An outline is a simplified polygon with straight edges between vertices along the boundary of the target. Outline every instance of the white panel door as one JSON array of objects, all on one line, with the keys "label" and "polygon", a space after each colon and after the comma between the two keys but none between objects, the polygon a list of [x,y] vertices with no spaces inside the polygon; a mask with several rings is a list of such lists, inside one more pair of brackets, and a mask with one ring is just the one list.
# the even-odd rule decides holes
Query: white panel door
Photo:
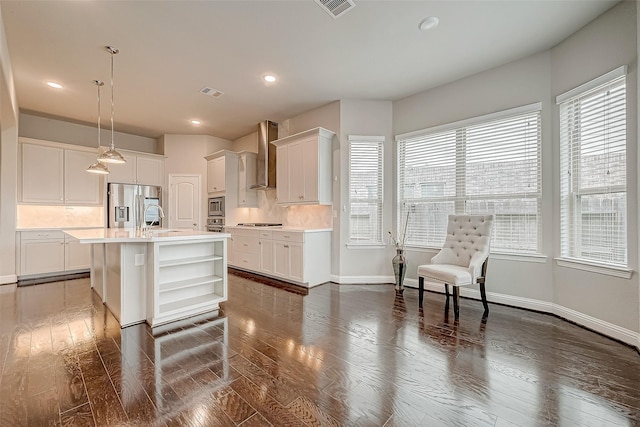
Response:
[{"label": "white panel door", "polygon": [[169,197],[170,201],[169,212],[169,228],[200,230],[202,225],[200,219],[200,183],[201,179],[200,175],[172,175],[169,176]]}]

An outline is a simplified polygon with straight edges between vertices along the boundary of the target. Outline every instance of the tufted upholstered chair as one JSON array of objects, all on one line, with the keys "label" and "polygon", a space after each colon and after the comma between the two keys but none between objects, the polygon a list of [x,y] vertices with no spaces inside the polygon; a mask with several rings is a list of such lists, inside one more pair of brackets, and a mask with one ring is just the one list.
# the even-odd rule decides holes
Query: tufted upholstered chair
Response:
[{"label": "tufted upholstered chair", "polygon": [[490,239],[493,222],[493,215],[449,215],[445,242],[440,252],[433,257],[430,264],[420,265],[417,271],[419,282],[419,307],[421,308],[423,304],[424,280],[444,283],[447,301],[449,297],[449,285],[453,286],[454,313],[456,320],[459,316],[459,294],[458,287],[478,283],[480,287],[481,297],[485,311],[483,317],[487,316],[489,311],[485,291],[485,277],[490,245]]}]

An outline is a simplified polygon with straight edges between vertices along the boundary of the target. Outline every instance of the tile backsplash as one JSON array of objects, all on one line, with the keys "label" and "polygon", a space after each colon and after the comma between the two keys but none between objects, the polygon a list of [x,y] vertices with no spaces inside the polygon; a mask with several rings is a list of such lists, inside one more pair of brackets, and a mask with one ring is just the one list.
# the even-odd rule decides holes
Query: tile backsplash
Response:
[{"label": "tile backsplash", "polygon": [[332,228],[333,221],[332,214],[332,206],[320,205],[281,206],[276,203],[276,190],[258,191],[259,203],[259,208],[238,208],[234,214],[233,222],[237,223],[250,222],[262,222],[281,223],[285,226],[293,227],[316,228]]},{"label": "tile backsplash", "polygon": [[53,206],[31,205],[17,205],[17,229],[42,228],[61,228],[84,227],[104,227],[104,207],[100,206]]}]

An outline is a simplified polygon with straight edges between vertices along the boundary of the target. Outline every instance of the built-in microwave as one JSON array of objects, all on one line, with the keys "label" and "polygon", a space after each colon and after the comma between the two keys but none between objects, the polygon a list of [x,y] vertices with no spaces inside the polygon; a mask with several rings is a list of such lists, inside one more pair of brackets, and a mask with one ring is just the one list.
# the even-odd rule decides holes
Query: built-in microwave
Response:
[{"label": "built-in microwave", "polygon": [[208,198],[208,217],[224,217],[225,213],[225,198],[223,197]]}]

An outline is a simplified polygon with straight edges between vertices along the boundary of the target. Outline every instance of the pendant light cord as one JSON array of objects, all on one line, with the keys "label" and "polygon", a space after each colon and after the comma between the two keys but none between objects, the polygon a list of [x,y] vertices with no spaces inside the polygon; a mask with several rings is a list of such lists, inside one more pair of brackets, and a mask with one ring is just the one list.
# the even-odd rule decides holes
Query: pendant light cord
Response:
[{"label": "pendant light cord", "polygon": [[98,109],[97,113],[98,113],[97,121],[98,135],[98,150],[100,150],[101,144],[101,111],[100,107],[101,103],[101,98],[100,94],[101,94],[100,88],[104,83],[98,80],[94,81],[97,86],[97,93]]},{"label": "pendant light cord", "polygon": [[111,142],[110,149],[113,150],[115,149],[114,136],[114,54],[119,51],[112,49],[110,50],[111,54]]}]

